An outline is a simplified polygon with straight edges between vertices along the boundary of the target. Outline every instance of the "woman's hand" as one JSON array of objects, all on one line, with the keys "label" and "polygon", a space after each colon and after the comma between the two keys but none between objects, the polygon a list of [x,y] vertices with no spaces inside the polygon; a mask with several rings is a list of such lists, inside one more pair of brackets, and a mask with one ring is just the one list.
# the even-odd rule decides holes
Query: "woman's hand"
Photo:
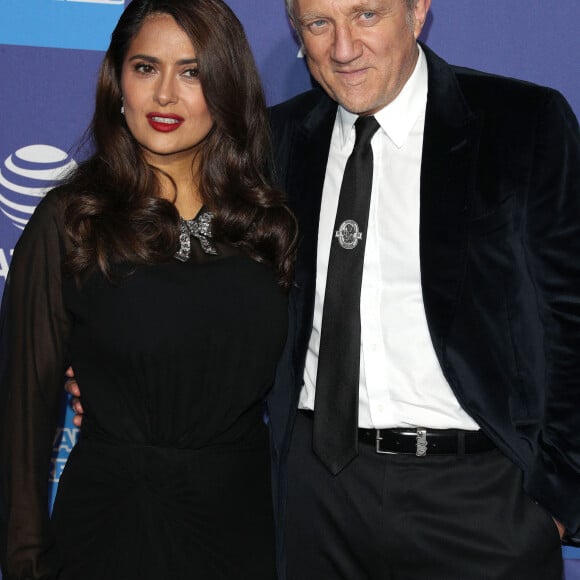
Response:
[{"label": "woman's hand", "polygon": [[73,424],[77,427],[81,427],[84,413],[80,399],[81,393],[74,374],[72,367],[69,367],[65,373],[67,379],[65,383],[65,390],[73,397],[72,399],[71,406],[76,414],[73,418]]}]

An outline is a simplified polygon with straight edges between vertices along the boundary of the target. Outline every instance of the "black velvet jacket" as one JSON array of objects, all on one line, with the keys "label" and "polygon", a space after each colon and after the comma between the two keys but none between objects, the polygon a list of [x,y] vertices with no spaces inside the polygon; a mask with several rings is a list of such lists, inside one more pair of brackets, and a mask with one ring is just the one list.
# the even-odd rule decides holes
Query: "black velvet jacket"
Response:
[{"label": "black velvet jacket", "polygon": [[[421,174],[420,252],[423,296],[433,346],[443,371],[459,402],[507,456],[523,469],[526,491],[572,531],[580,527],[580,137],[577,120],[563,97],[555,90],[449,65],[424,46],[428,64],[428,93]],[[280,518],[284,518],[284,460],[299,394],[313,314],[317,234],[322,189],[331,136],[337,105],[318,88],[272,108],[272,127],[280,184],[287,192],[300,226],[300,242],[296,273],[296,286],[291,295],[291,326],[288,342],[268,404],[279,478]]]}]

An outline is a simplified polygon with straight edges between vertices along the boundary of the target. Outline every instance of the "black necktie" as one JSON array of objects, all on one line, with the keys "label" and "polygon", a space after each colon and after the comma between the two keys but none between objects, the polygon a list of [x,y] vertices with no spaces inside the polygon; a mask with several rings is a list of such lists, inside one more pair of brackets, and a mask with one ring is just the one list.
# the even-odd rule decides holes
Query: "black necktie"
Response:
[{"label": "black necktie", "polygon": [[313,442],[314,452],[334,475],[343,469],[358,453],[357,435],[360,352],[360,297],[373,171],[373,156],[370,140],[380,126],[373,116],[358,117],[355,124],[356,134],[354,149],[347,161],[342,182],[330,253],[324,302],[315,398]]}]

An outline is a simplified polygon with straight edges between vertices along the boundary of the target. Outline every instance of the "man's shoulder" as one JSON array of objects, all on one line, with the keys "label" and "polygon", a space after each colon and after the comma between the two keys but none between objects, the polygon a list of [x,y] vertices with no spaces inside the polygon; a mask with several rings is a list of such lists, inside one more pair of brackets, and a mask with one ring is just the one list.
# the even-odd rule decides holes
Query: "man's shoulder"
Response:
[{"label": "man's shoulder", "polygon": [[[422,45],[427,57],[430,78],[429,83],[430,90],[440,96],[446,97],[446,90],[453,86],[455,82],[470,108],[486,111],[508,112],[512,111],[527,114],[550,101],[560,103],[566,102],[560,93],[555,89],[524,80],[466,67],[449,64],[427,47]],[[436,90],[443,87],[442,92]]]},{"label": "man's shoulder", "polygon": [[544,100],[559,93],[554,89],[524,80],[460,66],[451,66],[464,93],[474,99],[499,101],[506,100],[518,100],[522,98]]},{"label": "man's shoulder", "polygon": [[527,81],[460,67],[454,67],[462,92],[471,109],[484,112],[488,121],[494,121],[507,127],[534,126],[539,121],[552,126],[567,127],[578,127],[578,122],[574,113],[565,97],[556,89]]}]

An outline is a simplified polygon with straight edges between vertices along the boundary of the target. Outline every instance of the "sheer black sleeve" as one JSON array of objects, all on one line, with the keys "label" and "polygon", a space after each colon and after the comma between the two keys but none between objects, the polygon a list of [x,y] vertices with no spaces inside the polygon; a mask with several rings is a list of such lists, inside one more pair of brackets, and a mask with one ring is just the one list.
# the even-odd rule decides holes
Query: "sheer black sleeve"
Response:
[{"label": "sheer black sleeve", "polygon": [[62,393],[66,360],[65,351],[70,324],[64,305],[62,287],[62,261],[65,251],[62,223],[62,211],[57,193],[51,191],[40,203],[16,246],[4,292],[0,322],[0,559],[4,580],[40,579],[45,580],[57,578],[61,561],[51,537],[48,507],[48,477],[51,451]]}]

